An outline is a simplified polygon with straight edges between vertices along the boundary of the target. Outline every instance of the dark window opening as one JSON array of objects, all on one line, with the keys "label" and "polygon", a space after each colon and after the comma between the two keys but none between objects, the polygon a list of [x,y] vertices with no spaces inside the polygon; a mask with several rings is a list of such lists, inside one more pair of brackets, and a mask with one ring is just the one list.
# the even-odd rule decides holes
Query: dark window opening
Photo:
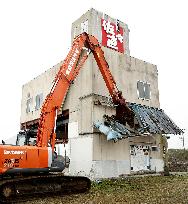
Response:
[{"label": "dark window opening", "polygon": [[158,147],[156,146],[152,146],[152,151],[158,151]]},{"label": "dark window opening", "polygon": [[[66,110],[61,112],[63,113],[57,116],[56,125],[56,143],[64,143],[64,144],[68,143],[68,132],[69,114],[69,110]],[[27,130],[32,131],[33,135],[32,134],[32,138],[36,138],[37,136],[37,132],[39,123],[39,119],[38,119],[24,123],[21,124],[21,130]]]},{"label": "dark window opening", "polygon": [[57,124],[56,129],[56,142],[59,143],[68,143],[68,131],[69,115],[69,110],[66,110],[62,112],[62,114],[57,117],[56,126]]},{"label": "dark window opening", "polygon": [[143,82],[139,81],[137,82],[137,86],[138,94],[139,98],[144,99],[144,86]]},{"label": "dark window opening", "polygon": [[145,99],[148,100],[150,99],[150,84],[146,83],[144,83],[145,91],[144,90],[145,95]]},{"label": "dark window opening", "polygon": [[146,82],[140,81],[138,81],[137,84],[137,88],[138,96],[140,99],[144,99],[149,100],[150,98],[150,93],[151,95],[150,90],[150,84]]}]

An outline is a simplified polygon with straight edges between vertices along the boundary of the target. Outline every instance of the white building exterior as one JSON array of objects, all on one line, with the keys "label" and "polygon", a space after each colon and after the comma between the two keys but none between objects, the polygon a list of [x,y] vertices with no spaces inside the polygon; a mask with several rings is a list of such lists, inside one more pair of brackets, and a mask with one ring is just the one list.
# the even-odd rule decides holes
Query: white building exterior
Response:
[{"label": "white building exterior", "polygon": [[[103,114],[111,115],[115,113],[115,109],[107,104],[107,99],[110,97],[104,81],[99,70],[92,54],[90,54],[87,60],[73,84],[71,85],[62,109],[59,113],[60,115],[64,111],[68,110],[69,114],[68,121],[68,142],[66,145],[66,153],[70,158],[70,164],[68,172],[74,175],[85,175],[91,178],[97,178],[116,177],[141,171],[154,172],[160,172],[164,170],[164,163],[165,161],[163,151],[167,147],[166,138],[161,135],[146,135],[131,137],[115,142],[111,141],[107,141],[106,135],[102,134],[93,126],[94,122],[103,120]],[[118,87],[123,93],[123,95],[128,102],[159,108],[158,72],[156,66],[144,61],[130,56],[129,43],[129,30],[127,24],[95,10],[90,9],[72,24],[72,39],[83,32],[87,32],[97,38],[102,45],[105,56]],[[21,125],[22,129],[37,125],[40,112],[41,102],[49,92],[52,82],[62,63],[61,62],[44,73],[24,85],[22,91],[21,114]],[[107,24],[112,27],[115,25],[116,32],[115,37],[116,42],[108,42],[108,40],[114,38],[111,33],[105,33],[107,30]],[[59,144],[58,151],[64,154],[64,149],[63,144]],[[120,35],[117,35],[118,29],[122,29]]]}]

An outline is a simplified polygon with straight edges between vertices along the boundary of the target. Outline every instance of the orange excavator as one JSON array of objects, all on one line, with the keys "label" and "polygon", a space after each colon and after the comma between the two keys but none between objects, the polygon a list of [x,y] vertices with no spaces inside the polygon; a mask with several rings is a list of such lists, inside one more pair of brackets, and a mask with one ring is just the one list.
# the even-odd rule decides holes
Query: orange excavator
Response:
[{"label": "orange excavator", "polygon": [[95,37],[86,33],[82,33],[74,39],[72,47],[62,65],[54,80],[53,85],[42,106],[36,140],[36,144],[29,145],[28,130],[21,134],[25,136],[25,145],[20,146],[17,138],[17,145],[8,145],[4,144],[0,145],[0,174],[1,178],[0,183],[0,202],[7,202],[27,196],[25,195],[43,194],[51,192],[58,193],[74,193],[85,192],[89,190],[91,183],[89,178],[80,176],[66,176],[62,173],[66,166],[66,162],[55,154],[56,131],[56,120],[58,111],[65,99],[71,84],[78,74],[80,69],[86,60],[90,52],[92,52],[102,75],[116,108],[116,119],[123,124],[127,123],[131,126],[133,126],[133,114],[126,104],[126,102],[121,93],[118,89],[109,68],[108,64],[105,59],[104,54],[98,41]]}]

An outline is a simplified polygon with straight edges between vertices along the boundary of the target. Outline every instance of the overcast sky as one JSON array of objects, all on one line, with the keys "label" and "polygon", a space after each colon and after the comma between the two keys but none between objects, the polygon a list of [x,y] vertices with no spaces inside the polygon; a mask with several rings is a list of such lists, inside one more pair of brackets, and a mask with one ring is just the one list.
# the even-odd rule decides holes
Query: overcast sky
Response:
[{"label": "overcast sky", "polygon": [[[19,130],[21,99],[22,85],[56,64],[64,59],[70,47],[71,31],[71,23],[92,7],[124,22],[128,24],[130,31],[130,48],[131,56],[138,58],[157,65],[159,73],[159,88],[161,108],[169,115],[180,128],[188,130],[188,110],[187,106],[188,102],[188,62],[187,58],[188,54],[188,24],[187,22],[188,16],[186,0],[119,0],[121,1],[82,0],[78,1],[74,0],[62,1],[64,0],[0,0],[0,99],[0,130],[1,128],[0,138],[7,139],[15,135]],[[182,147],[182,142],[178,136],[172,136],[169,142],[169,147]],[[185,144],[188,149],[188,132],[185,135]]]}]

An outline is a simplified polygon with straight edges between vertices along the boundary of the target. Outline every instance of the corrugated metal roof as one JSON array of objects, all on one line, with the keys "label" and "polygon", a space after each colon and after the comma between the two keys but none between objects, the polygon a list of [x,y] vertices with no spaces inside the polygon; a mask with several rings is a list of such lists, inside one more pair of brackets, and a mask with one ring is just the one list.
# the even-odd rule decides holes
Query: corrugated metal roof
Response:
[{"label": "corrugated metal roof", "polygon": [[140,104],[131,103],[127,106],[129,106],[135,114],[135,116],[139,124],[139,128],[137,130],[141,133],[150,132],[148,133],[159,134],[182,134],[183,132],[165,113],[162,109],[140,105]]},{"label": "corrugated metal roof", "polygon": [[128,105],[131,110],[135,113],[135,118],[137,122],[137,125],[135,125],[134,129],[131,129],[122,124],[121,124],[116,121],[115,121],[114,117],[104,116],[104,120],[105,121],[101,122],[94,123],[94,126],[99,129],[99,131],[107,135],[107,140],[116,140],[131,136],[140,135],[147,133],[154,134],[182,134],[183,132],[164,112],[162,109],[140,105],[140,104],[133,103],[129,103]]}]

